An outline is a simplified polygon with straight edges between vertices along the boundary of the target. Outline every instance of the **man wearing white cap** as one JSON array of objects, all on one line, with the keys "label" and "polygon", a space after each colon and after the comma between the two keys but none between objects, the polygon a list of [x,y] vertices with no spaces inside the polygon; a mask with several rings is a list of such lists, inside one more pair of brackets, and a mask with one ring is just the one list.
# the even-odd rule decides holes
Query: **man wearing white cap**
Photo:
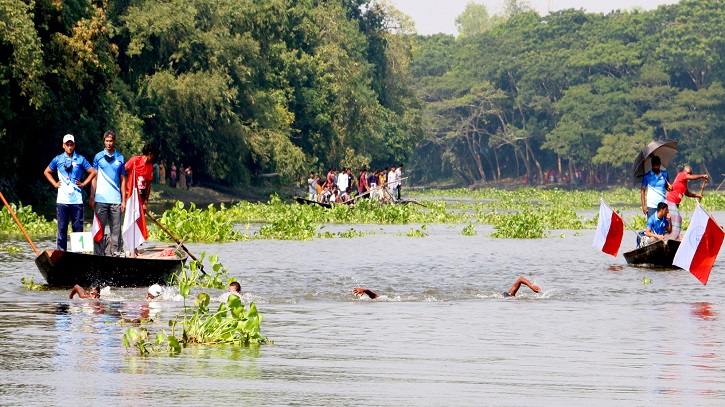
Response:
[{"label": "man wearing white cap", "polygon": [[[44,172],[46,179],[58,190],[57,199],[57,220],[58,224],[57,239],[57,250],[67,250],[67,231],[69,222],[71,223],[73,232],[83,232],[83,212],[82,189],[91,183],[96,173],[86,158],[75,153],[75,144],[74,135],[66,134],[63,138],[63,153],[54,158]],[[90,175],[82,182],[81,178],[85,169]],[[54,179],[53,174],[57,170],[58,180]]]}]

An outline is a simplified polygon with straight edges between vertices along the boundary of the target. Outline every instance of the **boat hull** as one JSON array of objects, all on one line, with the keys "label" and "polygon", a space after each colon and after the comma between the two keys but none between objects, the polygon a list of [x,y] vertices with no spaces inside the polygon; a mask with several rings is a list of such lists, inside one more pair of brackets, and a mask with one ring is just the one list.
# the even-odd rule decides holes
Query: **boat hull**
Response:
[{"label": "boat hull", "polygon": [[121,287],[138,287],[167,282],[172,274],[181,270],[188,254],[183,253],[173,256],[163,257],[159,256],[162,248],[157,249],[147,249],[142,252],[140,257],[117,257],[49,250],[42,252],[35,260],[36,265],[50,287],[71,287],[76,284],[83,286],[95,285]]},{"label": "boat hull", "polygon": [[631,250],[623,253],[623,255],[628,264],[639,265],[647,265],[657,267],[673,267],[672,263],[676,252],[679,247],[680,242],[676,240],[668,240],[664,241],[659,241],[650,245],[645,246],[641,248]]}]

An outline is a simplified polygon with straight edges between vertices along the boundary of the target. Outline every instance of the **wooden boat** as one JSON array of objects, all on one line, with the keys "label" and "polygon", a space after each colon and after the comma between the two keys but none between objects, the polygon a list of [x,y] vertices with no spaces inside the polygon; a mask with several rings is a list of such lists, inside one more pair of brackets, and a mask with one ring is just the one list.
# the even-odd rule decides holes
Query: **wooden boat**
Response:
[{"label": "wooden boat", "polygon": [[650,245],[645,246],[641,248],[633,249],[623,253],[623,255],[628,264],[639,265],[648,265],[658,267],[673,267],[672,263],[676,252],[680,245],[680,241],[674,240],[667,240],[663,241],[659,241]]},{"label": "wooden boat", "polygon": [[[104,256],[55,250],[47,250],[40,253],[35,262],[49,286],[70,287],[76,284],[86,287],[93,285],[121,287],[136,287],[167,282],[171,274],[180,271],[188,256],[186,252],[174,249],[175,246],[154,246],[140,250],[139,257],[122,257]],[[167,249],[172,249],[174,254],[169,257]]]},{"label": "wooden boat", "polygon": [[295,199],[298,203],[303,204],[315,204],[326,208],[330,208],[332,207],[330,203],[323,203],[308,199],[300,197],[295,197]]}]

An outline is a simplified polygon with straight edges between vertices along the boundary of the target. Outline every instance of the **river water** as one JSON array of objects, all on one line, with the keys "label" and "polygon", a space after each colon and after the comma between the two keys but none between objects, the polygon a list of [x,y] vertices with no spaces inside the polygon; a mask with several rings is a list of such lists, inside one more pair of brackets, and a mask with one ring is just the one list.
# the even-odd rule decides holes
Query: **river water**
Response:
[{"label": "river water", "polygon": [[[131,318],[149,312],[159,322],[148,327],[156,333],[182,306],[174,300],[145,302],[145,289],[110,289],[100,301],[68,300],[68,290],[30,291],[20,284],[21,276],[43,282],[28,247],[18,255],[0,254],[0,405],[141,405],[178,404],[189,405],[318,406],[623,405],[723,405],[725,401],[725,305],[722,300],[725,271],[721,255],[706,287],[686,271],[628,267],[621,255],[615,258],[591,249],[594,231],[555,231],[550,238],[531,240],[491,239],[489,227],[477,225],[478,236],[459,236],[462,226],[429,225],[426,238],[401,236],[417,226],[338,225],[325,228],[334,232],[351,227],[376,234],[350,239],[317,239],[310,241],[254,241],[212,245],[190,244],[192,252],[214,253],[242,283],[245,302],[255,301],[264,318],[261,331],[275,343],[248,350],[225,347],[186,348],[179,356],[158,355],[142,357],[122,347],[121,336],[128,325],[117,324],[121,313]],[[544,289],[537,295],[524,286],[514,299],[501,296],[521,274]],[[377,300],[359,299],[351,294],[355,286],[366,286],[381,295]],[[633,247],[634,233],[626,232],[622,250]],[[206,290],[216,299],[222,290]],[[53,242],[43,241],[38,246],[50,248]],[[715,214],[721,224],[725,214]]]}]

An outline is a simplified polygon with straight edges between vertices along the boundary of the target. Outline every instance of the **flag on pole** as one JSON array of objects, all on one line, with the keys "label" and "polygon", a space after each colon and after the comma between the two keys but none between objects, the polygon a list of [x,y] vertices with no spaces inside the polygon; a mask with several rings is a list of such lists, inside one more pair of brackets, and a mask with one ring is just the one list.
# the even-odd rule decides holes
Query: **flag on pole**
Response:
[{"label": "flag on pole", "polygon": [[623,236],[623,219],[608,205],[601,199],[600,206],[598,224],[593,244],[593,248],[600,250],[615,257],[617,256]]},{"label": "flag on pole", "polygon": [[148,234],[144,214],[140,202],[138,190],[136,185],[135,170],[130,180],[133,184],[133,188],[129,196],[126,201],[126,211],[124,217],[124,222],[122,228],[122,234],[125,246],[127,250],[132,251],[146,241]]},{"label": "flag on pole", "polygon": [[673,264],[689,271],[701,282],[706,285],[714,262],[717,257],[725,237],[725,233],[698,203],[697,204],[691,222],[674,257]]},{"label": "flag on pole", "polygon": [[99,218],[98,218],[97,214],[94,213],[94,217],[92,225],[92,230],[93,240],[96,242],[101,242],[102,239],[104,234],[104,230],[102,230]]}]

